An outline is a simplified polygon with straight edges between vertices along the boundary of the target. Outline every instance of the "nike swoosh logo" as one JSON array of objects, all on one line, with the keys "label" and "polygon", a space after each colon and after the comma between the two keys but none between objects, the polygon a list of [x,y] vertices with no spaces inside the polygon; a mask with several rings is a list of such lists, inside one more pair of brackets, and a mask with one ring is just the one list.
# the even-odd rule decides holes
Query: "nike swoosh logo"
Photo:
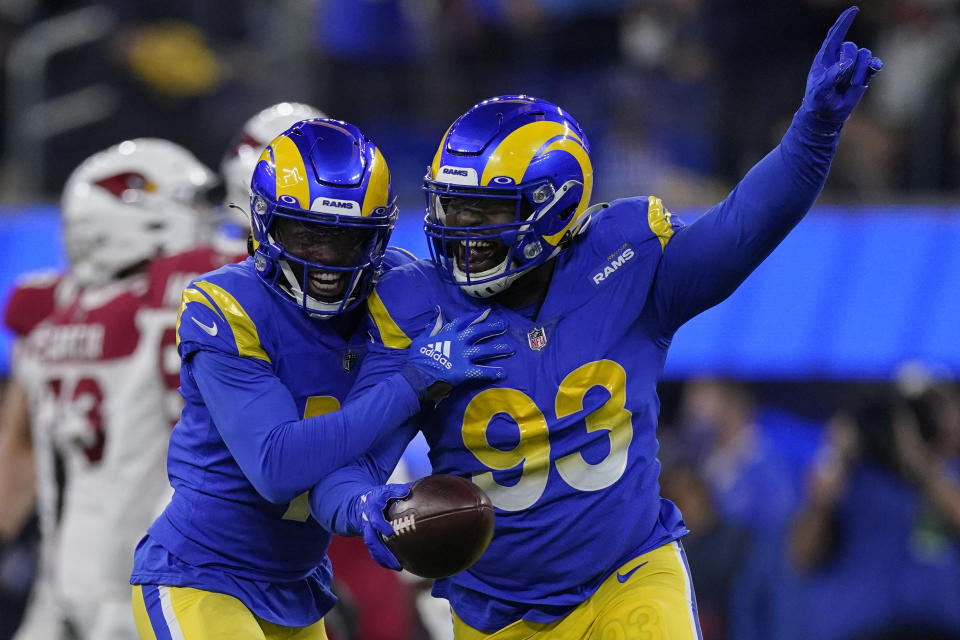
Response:
[{"label": "nike swoosh logo", "polygon": [[647,561],[635,567],[626,573],[621,575],[618,571],[617,574],[617,578],[620,583],[625,583],[630,577],[630,576],[640,568],[649,563]]},{"label": "nike swoosh logo", "polygon": [[210,327],[202,323],[195,318],[191,318],[198,326],[211,336],[216,336],[218,332],[218,325],[214,322]]}]

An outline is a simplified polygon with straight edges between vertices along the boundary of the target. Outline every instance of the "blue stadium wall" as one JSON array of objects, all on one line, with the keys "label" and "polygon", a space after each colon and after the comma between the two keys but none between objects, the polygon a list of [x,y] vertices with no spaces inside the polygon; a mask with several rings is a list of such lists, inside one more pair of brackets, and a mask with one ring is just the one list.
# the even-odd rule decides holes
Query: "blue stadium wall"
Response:
[{"label": "blue stadium wall", "polygon": [[[758,380],[829,379],[886,379],[906,360],[921,360],[951,376],[960,379],[960,216],[955,208],[901,207],[816,208],[729,300],[695,318],[677,332],[667,363],[666,376],[673,379],[697,375],[723,375]],[[5,300],[18,274],[35,269],[63,267],[64,261],[56,207],[0,207],[0,228],[6,249],[0,268],[0,290]],[[402,213],[392,242],[422,256],[427,255],[417,210]],[[0,334],[0,374],[9,367],[9,333]],[[678,212],[683,219],[696,217]]]}]

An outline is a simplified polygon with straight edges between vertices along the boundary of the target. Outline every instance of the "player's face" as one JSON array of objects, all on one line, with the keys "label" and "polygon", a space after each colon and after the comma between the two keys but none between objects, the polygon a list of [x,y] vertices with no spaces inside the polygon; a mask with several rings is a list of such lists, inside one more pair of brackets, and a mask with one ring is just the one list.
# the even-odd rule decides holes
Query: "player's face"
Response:
[{"label": "player's face", "polygon": [[[504,199],[443,197],[441,201],[445,215],[445,224],[449,227],[472,227],[505,224],[515,221],[516,201]],[[459,268],[466,272],[469,256],[469,273],[479,273],[500,265],[506,257],[509,248],[499,240],[491,238],[469,242],[469,248],[466,242],[456,242],[452,248],[452,252]]]},{"label": "player's face", "polygon": [[[360,229],[349,229],[285,218],[278,218],[276,225],[276,239],[290,255],[305,261],[335,267],[353,267],[363,259],[373,237],[373,232]],[[350,283],[351,271],[336,271],[319,268],[308,268],[306,288],[309,295],[323,302],[334,302],[343,298]]]}]

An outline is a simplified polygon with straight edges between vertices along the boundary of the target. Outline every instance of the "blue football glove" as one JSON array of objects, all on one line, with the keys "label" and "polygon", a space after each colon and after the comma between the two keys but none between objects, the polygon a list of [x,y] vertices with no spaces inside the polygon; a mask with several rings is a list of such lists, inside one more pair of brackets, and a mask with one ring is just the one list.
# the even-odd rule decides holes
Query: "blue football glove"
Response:
[{"label": "blue football glove", "polygon": [[834,123],[843,123],[849,116],[863,95],[871,78],[883,67],[883,62],[866,49],[844,39],[850,25],[859,11],[859,7],[853,6],[844,11],[828,33],[824,42],[814,61],[808,76],[802,108],[818,120]]},{"label": "blue football glove", "polygon": [[362,494],[355,505],[356,512],[355,517],[358,521],[364,541],[372,558],[381,566],[398,571],[402,569],[398,560],[384,543],[384,539],[392,536],[394,532],[391,525],[384,515],[384,510],[388,502],[392,499],[405,497],[409,492],[409,483],[380,485],[375,487]]},{"label": "blue football glove", "polygon": [[455,386],[467,380],[480,381],[498,381],[503,379],[505,374],[502,368],[481,363],[514,354],[514,350],[506,341],[493,339],[506,333],[507,325],[503,319],[488,320],[490,308],[475,316],[467,316],[445,323],[439,308],[435,323],[412,341],[408,354],[405,377],[409,380],[417,380],[413,387],[423,389],[436,382],[442,382]]}]

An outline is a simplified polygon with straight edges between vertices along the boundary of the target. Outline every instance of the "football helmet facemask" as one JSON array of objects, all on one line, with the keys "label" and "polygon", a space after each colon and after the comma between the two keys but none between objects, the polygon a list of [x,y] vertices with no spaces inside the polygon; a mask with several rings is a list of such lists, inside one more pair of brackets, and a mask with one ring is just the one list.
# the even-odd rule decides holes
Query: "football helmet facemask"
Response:
[{"label": "football helmet facemask", "polygon": [[197,243],[201,219],[209,204],[209,194],[218,182],[215,174],[183,147],[163,139],[141,138],[126,141],[93,155],[78,166],[68,178],[61,197],[64,241],[72,277],[81,285],[100,284],[116,277],[125,270],[160,253],[186,250]]},{"label": "football helmet facemask", "polygon": [[284,299],[294,303],[316,317],[329,317],[351,309],[366,297],[379,275],[383,255],[397,216],[397,209],[391,189],[389,169],[379,149],[352,124],[323,118],[299,122],[270,142],[259,158],[251,183],[251,208],[255,266],[259,276]]},{"label": "football helmet facemask", "polygon": [[566,248],[584,223],[592,189],[593,175],[588,142],[579,124],[563,109],[547,101],[520,94],[491,98],[472,107],[446,131],[423,183],[427,198],[425,231],[433,260],[443,272],[472,296],[486,298],[505,290],[517,277],[555,257]]}]

